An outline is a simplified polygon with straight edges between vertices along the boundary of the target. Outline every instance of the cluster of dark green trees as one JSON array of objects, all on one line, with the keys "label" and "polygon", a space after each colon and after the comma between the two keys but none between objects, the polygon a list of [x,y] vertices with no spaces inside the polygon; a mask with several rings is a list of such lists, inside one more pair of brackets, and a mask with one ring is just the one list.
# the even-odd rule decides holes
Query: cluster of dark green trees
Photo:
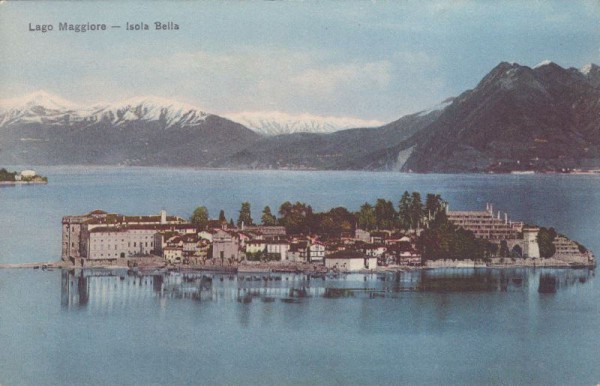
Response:
[{"label": "cluster of dark green trees", "polygon": [[356,218],[358,227],[369,231],[380,229],[401,229],[405,230],[422,228],[425,222],[434,217],[439,213],[444,211],[446,202],[442,200],[441,195],[431,194],[427,194],[424,205],[422,202],[421,196],[419,192],[411,192],[405,191],[399,201],[397,212],[392,202],[384,199],[377,199],[376,203],[372,205],[367,202],[362,205],[356,214]]},{"label": "cluster of dark green trees", "polygon": [[5,168],[1,168],[3,169],[0,169],[0,181],[8,181],[12,182],[15,181],[16,172],[8,172]]},{"label": "cluster of dark green trees", "polygon": [[[445,203],[439,195],[428,194],[423,205],[420,193],[416,192],[410,193],[404,192],[398,204],[398,211],[392,202],[381,198],[376,200],[375,204],[366,203],[361,206],[359,212],[353,213],[342,207],[337,207],[325,212],[314,212],[310,205],[300,202],[292,203],[287,201],[280,205],[277,218],[268,205],[262,211],[260,224],[270,226],[279,225],[284,226],[289,234],[303,234],[316,233],[326,238],[333,237],[338,237],[345,232],[353,232],[356,227],[370,231],[376,230],[413,229],[421,228],[426,221],[444,211]],[[201,229],[205,228],[209,221],[209,214],[206,207],[202,206],[195,209],[191,217],[191,222]],[[250,226],[255,225],[251,213],[251,207],[249,202],[243,202],[239,211],[238,218],[236,223],[239,228],[242,224]],[[219,222],[226,223],[226,218],[222,209],[219,216]],[[233,218],[229,223],[233,225]]]},{"label": "cluster of dark green trees", "polygon": [[[314,233],[318,234],[325,239],[334,237],[338,237],[345,232],[353,232],[356,224],[356,216],[343,207],[338,207],[322,213],[314,212],[311,206],[305,203],[299,202],[293,203],[286,201],[279,207],[278,218],[273,214],[271,209],[268,205],[263,209],[260,222],[261,225],[270,226],[280,225],[285,227],[288,234],[309,234]],[[249,202],[243,202],[239,211],[236,224],[232,219],[228,222],[232,227],[235,223],[239,228],[243,225],[248,226],[257,225],[251,215],[251,207]],[[195,225],[200,229],[205,229],[209,222],[209,214],[206,207],[202,206],[195,209],[190,219],[191,223]],[[226,223],[224,212],[222,209],[218,218],[220,223]]]},{"label": "cluster of dark green trees", "polygon": [[498,253],[498,245],[483,239],[477,238],[473,233],[455,225],[448,220],[444,211],[436,213],[438,214],[428,223],[428,227],[423,230],[417,240],[417,246],[421,253],[423,260],[451,259],[456,259],[461,260],[466,259],[477,260],[490,258]]}]

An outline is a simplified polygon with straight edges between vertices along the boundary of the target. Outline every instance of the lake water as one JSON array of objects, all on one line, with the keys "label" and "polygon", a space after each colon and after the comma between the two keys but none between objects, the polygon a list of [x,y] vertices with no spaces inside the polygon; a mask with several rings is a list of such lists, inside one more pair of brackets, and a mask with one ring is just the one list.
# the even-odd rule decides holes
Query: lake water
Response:
[{"label": "lake water", "polygon": [[[141,275],[119,271],[76,271],[0,270],[0,384],[471,384],[594,384],[600,382],[600,287],[593,270],[512,270],[437,270],[384,276],[354,275],[321,278],[302,275],[215,275],[171,272],[158,272]],[[600,178],[596,176],[504,175],[408,175],[392,173],[251,171],[210,171],[150,168],[36,168],[39,172],[49,177],[49,185],[0,188],[0,263],[58,260],[60,252],[60,222],[62,215],[85,213],[97,208],[125,214],[157,213],[161,209],[187,217],[197,205],[206,205],[213,217],[223,208],[228,218],[236,218],[241,200],[251,202],[255,220],[266,204],[274,210],[284,201],[304,201],[321,211],[340,204],[354,211],[363,203],[381,197],[397,202],[404,190],[441,193],[453,209],[482,209],[488,201],[517,220],[551,226],[600,253]],[[550,281],[551,293],[540,293],[540,281],[544,290]]]}]

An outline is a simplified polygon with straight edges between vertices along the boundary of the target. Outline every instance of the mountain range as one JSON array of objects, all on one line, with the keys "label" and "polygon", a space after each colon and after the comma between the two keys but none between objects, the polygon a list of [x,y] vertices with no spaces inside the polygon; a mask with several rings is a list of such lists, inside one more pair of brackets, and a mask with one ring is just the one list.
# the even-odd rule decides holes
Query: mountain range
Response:
[{"label": "mountain range", "polygon": [[311,114],[291,114],[275,111],[244,112],[224,115],[224,117],[241,124],[260,134],[269,135],[277,135],[297,133],[330,133],[341,130],[359,127],[378,127],[384,125],[385,122],[374,120],[365,120],[357,118],[349,117],[319,116]]},{"label": "mountain range", "polygon": [[38,92],[24,97],[0,101],[0,164],[69,164],[148,165],[243,168],[290,168],[356,170],[395,170],[419,172],[506,172],[516,170],[552,171],[566,169],[600,167],[600,67],[590,63],[581,69],[563,68],[552,62],[546,61],[532,68],[514,63],[502,62],[489,72],[475,87],[430,109],[405,116],[388,124],[351,118],[325,117],[268,112],[230,114],[224,117],[208,113],[191,105],[156,97],[138,97],[119,102],[82,106],[45,92]]}]

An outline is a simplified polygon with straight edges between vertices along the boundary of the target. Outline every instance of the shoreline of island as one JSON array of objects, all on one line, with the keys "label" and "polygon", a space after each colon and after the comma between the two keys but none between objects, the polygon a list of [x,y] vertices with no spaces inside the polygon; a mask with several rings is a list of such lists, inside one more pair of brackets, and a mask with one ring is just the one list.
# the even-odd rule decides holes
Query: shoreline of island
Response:
[{"label": "shoreline of island", "polygon": [[0,186],[10,186],[29,185],[47,185],[49,181],[0,181]]},{"label": "shoreline of island", "polygon": [[0,187],[5,186],[29,185],[38,184],[48,184],[48,178],[44,176],[38,175],[34,170],[28,169],[23,170],[19,172],[16,171],[12,172],[9,171],[5,168],[0,168]]},{"label": "shoreline of island", "polygon": [[432,264],[427,264],[419,266],[402,265],[384,266],[378,266],[374,269],[349,270],[328,268],[322,265],[302,263],[270,263],[250,264],[246,263],[229,265],[205,264],[171,265],[156,261],[139,265],[139,259],[123,259],[127,261],[110,264],[102,263],[94,265],[86,265],[76,264],[66,261],[19,263],[10,263],[0,264],[0,270],[9,269],[73,270],[77,269],[88,270],[127,270],[132,272],[165,271],[208,272],[228,274],[278,273],[315,274],[341,273],[346,274],[352,273],[367,274],[409,272],[422,270],[447,269],[507,269],[522,268],[595,269],[596,264],[574,264],[555,259],[528,259],[516,262],[484,261],[447,260],[442,262],[437,261]]}]

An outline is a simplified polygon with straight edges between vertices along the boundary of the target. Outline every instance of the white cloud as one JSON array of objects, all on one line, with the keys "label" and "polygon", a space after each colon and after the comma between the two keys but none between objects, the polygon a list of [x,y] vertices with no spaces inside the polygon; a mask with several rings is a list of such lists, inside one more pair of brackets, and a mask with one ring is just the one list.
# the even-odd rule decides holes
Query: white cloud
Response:
[{"label": "white cloud", "polygon": [[375,89],[384,89],[389,86],[391,78],[392,65],[388,60],[383,61],[360,63],[342,63],[307,69],[290,79],[290,84],[301,92],[315,96],[328,97],[334,94],[335,92],[357,87],[365,87],[365,91]]},{"label": "white cloud", "polygon": [[[156,90],[146,89],[143,93],[160,95],[165,90],[172,90],[212,112],[252,110],[283,110],[292,113],[311,112],[321,114],[345,114],[356,111],[352,105],[345,106],[345,111],[336,111],[332,106],[339,107],[338,98],[346,94],[358,94],[389,89],[393,78],[394,64],[388,60],[374,60],[353,59],[349,62],[320,50],[303,51],[257,47],[246,47],[232,52],[210,52],[206,51],[180,52],[169,57],[157,56],[150,58],[129,58],[121,60],[116,66],[126,73],[132,74],[128,81],[153,79],[144,86],[157,88]],[[136,92],[141,88],[123,84]],[[375,118],[372,111],[370,118]]]}]

